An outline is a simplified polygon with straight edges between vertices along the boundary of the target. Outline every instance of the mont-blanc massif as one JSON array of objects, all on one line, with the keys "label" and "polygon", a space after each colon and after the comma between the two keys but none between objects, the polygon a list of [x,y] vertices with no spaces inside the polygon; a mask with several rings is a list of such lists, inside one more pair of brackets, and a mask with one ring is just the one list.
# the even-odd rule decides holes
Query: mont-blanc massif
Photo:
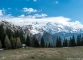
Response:
[{"label": "mont-blanc massif", "polygon": [[83,60],[83,0],[0,0],[0,60]]}]

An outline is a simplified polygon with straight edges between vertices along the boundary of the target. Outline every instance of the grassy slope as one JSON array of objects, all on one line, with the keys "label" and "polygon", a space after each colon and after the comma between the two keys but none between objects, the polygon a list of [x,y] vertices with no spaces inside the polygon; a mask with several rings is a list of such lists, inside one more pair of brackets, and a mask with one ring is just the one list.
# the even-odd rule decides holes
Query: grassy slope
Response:
[{"label": "grassy slope", "polygon": [[72,47],[68,48],[31,48],[23,49],[9,50],[0,51],[0,60],[67,60],[67,58],[83,58],[83,47]]}]

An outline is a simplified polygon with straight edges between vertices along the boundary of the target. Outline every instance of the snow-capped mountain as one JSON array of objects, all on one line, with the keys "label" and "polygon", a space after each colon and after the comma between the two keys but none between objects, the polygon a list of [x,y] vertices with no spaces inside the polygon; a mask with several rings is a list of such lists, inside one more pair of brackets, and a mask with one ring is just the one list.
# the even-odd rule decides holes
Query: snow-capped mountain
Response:
[{"label": "snow-capped mountain", "polygon": [[19,29],[22,29],[24,31],[25,35],[29,34],[36,35],[38,39],[41,39],[41,37],[45,37],[44,38],[46,42],[51,42],[51,43],[55,42],[57,36],[59,36],[63,38],[68,38],[72,36],[73,35],[78,36],[76,35],[81,33],[82,35],[83,31],[83,25],[79,22],[78,21],[74,22],[65,22],[65,23],[54,21],[49,21],[45,20],[47,21],[35,20],[31,21],[33,20],[19,20],[15,21],[9,20],[5,20],[8,22],[12,24],[13,24],[18,27],[19,26],[18,30]]},{"label": "snow-capped mountain", "polygon": [[35,21],[37,20],[33,21],[23,20],[25,21],[12,21],[14,22],[10,21],[8,21],[16,25],[18,25],[22,27],[24,29],[28,28],[31,32],[32,34],[36,34],[41,33],[42,35],[44,31],[45,31],[53,35],[57,33],[63,32],[64,34],[67,33],[83,33],[83,25],[79,22],[78,21],[70,23],[71,22],[63,23],[57,22],[53,22],[49,21],[51,22],[47,21]]}]

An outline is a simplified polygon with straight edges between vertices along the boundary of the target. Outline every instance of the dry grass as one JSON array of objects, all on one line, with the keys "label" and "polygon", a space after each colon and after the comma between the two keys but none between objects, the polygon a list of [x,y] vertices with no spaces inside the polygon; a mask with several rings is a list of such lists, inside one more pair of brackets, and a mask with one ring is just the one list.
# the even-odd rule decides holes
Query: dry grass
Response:
[{"label": "dry grass", "polygon": [[83,58],[83,47],[72,47],[68,48],[31,48],[23,49],[9,50],[0,51],[0,60],[67,60],[67,58]]}]

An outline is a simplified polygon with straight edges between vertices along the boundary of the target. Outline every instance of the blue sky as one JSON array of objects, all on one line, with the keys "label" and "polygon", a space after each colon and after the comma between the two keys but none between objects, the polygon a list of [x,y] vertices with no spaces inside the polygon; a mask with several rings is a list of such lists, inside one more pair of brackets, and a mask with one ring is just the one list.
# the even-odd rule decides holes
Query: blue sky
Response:
[{"label": "blue sky", "polygon": [[1,12],[0,13],[2,13],[0,14],[5,16],[10,15],[16,17],[21,16],[25,17],[23,16],[33,16],[31,15],[35,16],[35,15],[39,17],[41,16],[46,17],[52,17],[63,16],[64,17],[72,19],[70,20],[72,21],[76,21],[77,20],[81,22],[82,24],[83,22],[83,0],[0,0],[0,8]]}]

